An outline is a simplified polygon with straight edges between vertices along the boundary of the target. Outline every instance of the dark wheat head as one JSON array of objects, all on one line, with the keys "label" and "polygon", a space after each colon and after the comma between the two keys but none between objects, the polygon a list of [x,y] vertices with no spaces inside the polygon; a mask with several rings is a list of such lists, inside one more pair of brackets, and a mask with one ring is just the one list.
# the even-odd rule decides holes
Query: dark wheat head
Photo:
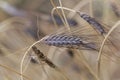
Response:
[{"label": "dark wheat head", "polygon": [[45,44],[58,47],[64,47],[69,48],[80,49],[80,47],[82,47],[88,49],[96,50],[95,45],[93,43],[89,42],[87,42],[83,40],[78,36],[74,35],[70,35],[58,34],[59,35],[54,35],[50,36],[46,39],[44,41]]}]

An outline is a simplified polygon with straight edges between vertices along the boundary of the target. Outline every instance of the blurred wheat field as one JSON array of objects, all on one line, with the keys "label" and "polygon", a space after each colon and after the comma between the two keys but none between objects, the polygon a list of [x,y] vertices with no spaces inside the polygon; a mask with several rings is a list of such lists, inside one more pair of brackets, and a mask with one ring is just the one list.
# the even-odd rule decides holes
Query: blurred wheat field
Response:
[{"label": "blurred wheat field", "polygon": [[[120,1],[118,0],[60,0],[5,0],[0,0],[0,80],[120,80],[120,52],[119,48],[120,46],[120,39],[119,35],[120,29]],[[104,35],[99,33],[99,28],[95,28],[95,27],[89,23],[91,21],[86,21],[81,17],[81,13],[86,14],[93,18],[93,22],[95,20],[99,22],[102,26],[105,31]],[[34,50],[33,47],[38,48]],[[96,23],[92,22],[94,24]]]}]

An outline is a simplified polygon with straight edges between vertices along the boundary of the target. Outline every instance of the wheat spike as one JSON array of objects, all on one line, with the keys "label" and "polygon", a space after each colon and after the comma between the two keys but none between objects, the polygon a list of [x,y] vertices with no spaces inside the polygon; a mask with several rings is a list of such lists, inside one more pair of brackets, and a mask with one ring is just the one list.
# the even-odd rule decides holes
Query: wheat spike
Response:
[{"label": "wheat spike", "polygon": [[38,57],[41,61],[43,61],[49,65],[50,67],[55,68],[57,67],[43,54],[39,49],[36,48],[38,47],[33,46],[32,48],[34,52]]},{"label": "wheat spike", "polygon": [[81,37],[75,35],[71,35],[57,34],[59,35],[54,35],[50,36],[46,39],[44,41],[45,44],[58,47],[63,47],[70,48],[79,49],[81,47],[88,49],[96,50],[95,44],[91,42],[87,42],[82,40]]},{"label": "wheat spike", "polygon": [[96,20],[88,15],[87,14],[78,12],[81,18],[82,18],[91,25],[93,26],[91,27],[93,27],[97,30],[103,35],[105,33],[106,33],[104,29],[103,30],[103,25],[102,25]]}]

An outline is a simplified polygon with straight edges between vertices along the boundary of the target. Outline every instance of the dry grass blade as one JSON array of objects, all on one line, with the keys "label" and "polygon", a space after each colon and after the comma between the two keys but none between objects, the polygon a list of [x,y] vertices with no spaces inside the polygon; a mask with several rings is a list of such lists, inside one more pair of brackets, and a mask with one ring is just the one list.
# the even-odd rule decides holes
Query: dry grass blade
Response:
[{"label": "dry grass blade", "polygon": [[52,19],[55,25],[56,25],[56,23],[53,13],[54,15],[54,11],[57,10],[58,12],[58,9],[62,9],[62,10],[64,17],[65,21],[64,22],[63,17],[62,19],[60,15],[60,17],[66,28],[67,28],[69,32],[70,30],[70,28],[67,20],[64,14],[63,8],[64,9],[70,11],[72,10],[74,13],[74,10],[63,7],[59,6],[55,7],[54,7],[51,12]]},{"label": "dry grass blade", "polygon": [[[85,64],[86,69],[88,69],[88,74],[89,72],[94,76],[95,80],[99,80],[99,78],[98,77],[92,69],[90,65],[88,65],[88,63],[85,57],[82,53],[81,51],[77,50],[78,54],[76,54],[80,57],[80,61],[81,59],[84,66]],[[81,52],[81,54],[78,53]]]},{"label": "dry grass blade", "polygon": [[[64,18],[66,28],[70,31],[70,27],[66,18],[63,8],[61,8],[62,13]],[[63,7],[62,4],[61,0],[59,0],[59,3],[61,7]]]},{"label": "dry grass blade", "polygon": [[32,80],[30,78],[14,70],[6,66],[7,65],[0,64],[0,66],[4,68],[13,72],[19,75],[24,77],[25,78],[29,80]]},{"label": "dry grass blade", "polygon": [[120,21],[118,21],[110,30],[107,35],[106,35],[104,40],[103,41],[101,45],[101,47],[99,51],[99,54],[97,59],[98,63],[98,74],[100,77],[100,65],[102,52],[105,42],[108,38],[109,36],[112,32],[112,31],[118,27],[119,24],[120,26]]},{"label": "dry grass blade", "polygon": [[[63,18],[60,12],[58,12],[60,11],[56,9],[56,11],[60,17],[62,21],[64,24],[65,25],[64,19]],[[52,12],[51,11],[52,18],[55,25],[56,27],[57,25]],[[50,0],[51,3],[54,8],[58,7],[55,5],[53,0]]]}]

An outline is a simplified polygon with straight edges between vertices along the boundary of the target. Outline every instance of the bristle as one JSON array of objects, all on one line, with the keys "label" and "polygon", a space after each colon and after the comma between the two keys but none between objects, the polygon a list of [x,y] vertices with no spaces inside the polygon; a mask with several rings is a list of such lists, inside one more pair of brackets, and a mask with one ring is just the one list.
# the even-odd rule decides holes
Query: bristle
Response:
[{"label": "bristle", "polygon": [[[96,45],[90,42],[83,41],[79,36],[71,35],[67,35],[59,34],[57,35],[53,35],[44,40],[44,42],[45,44],[54,46],[61,47],[72,48],[79,49],[81,46],[87,49],[89,49],[96,50],[95,46]],[[94,46],[93,47],[93,45],[94,45]]]},{"label": "bristle", "polygon": [[91,25],[102,34],[106,33],[104,29],[103,30],[103,25],[102,25],[97,21],[95,19],[84,13],[79,13],[81,18],[82,18],[86,21]]}]

